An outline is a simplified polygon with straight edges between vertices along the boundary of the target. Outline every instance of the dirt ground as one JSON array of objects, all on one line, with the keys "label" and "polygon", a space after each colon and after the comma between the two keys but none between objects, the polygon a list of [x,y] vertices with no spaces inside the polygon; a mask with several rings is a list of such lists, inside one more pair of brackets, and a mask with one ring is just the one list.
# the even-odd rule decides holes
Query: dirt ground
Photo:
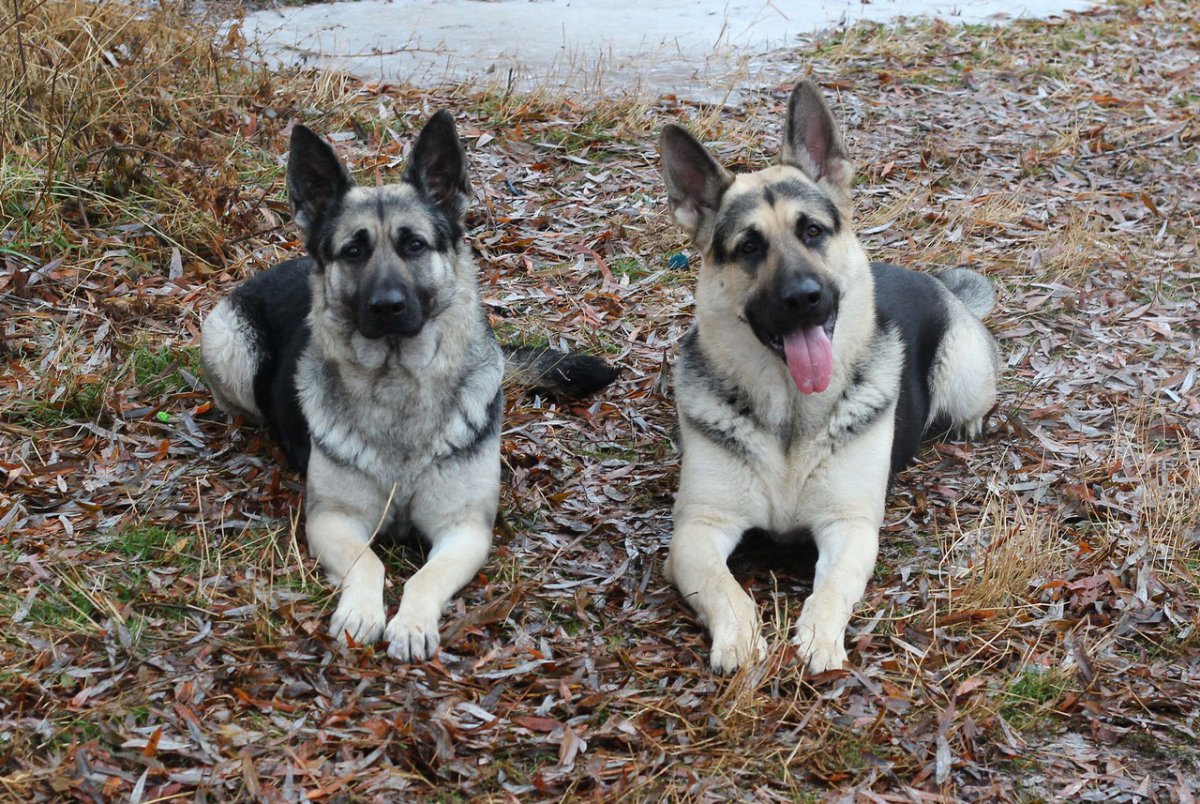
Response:
[{"label": "dirt ground", "polygon": [[[1200,31],[1192,2],[1120,3],[1058,21],[963,27],[939,23],[864,26],[813,36],[792,54],[825,89],[858,163],[857,224],[872,256],[924,270],[969,265],[994,281],[1001,305],[988,321],[1002,348],[1001,398],[982,440],[928,445],[891,495],[876,574],[851,625],[848,668],[809,678],[795,665],[786,634],[807,592],[812,559],[752,546],[732,563],[763,610],[772,657],[728,679],[709,673],[704,630],[661,574],[678,465],[669,383],[675,344],[689,326],[695,259],[668,221],[654,138],[665,121],[683,121],[733,165],[753,169],[775,158],[789,84],[761,88],[734,109],[679,101],[579,103],[545,92],[506,94],[458,87],[427,91],[318,73],[271,72],[239,60],[236,31],[217,46],[179,10],[49,0],[0,10],[0,66],[6,103],[0,125],[0,572],[0,797],[9,800],[608,799],[1192,801],[1200,783],[1200,529],[1200,393],[1197,389]],[[476,200],[468,220],[487,311],[500,338],[604,353],[623,371],[616,385],[584,404],[562,405],[513,391],[505,407],[505,483],[493,557],[445,613],[441,654],[425,665],[398,665],[376,647],[341,648],[326,635],[332,600],[303,544],[302,479],[284,470],[265,433],[213,410],[195,352],[201,317],[241,278],[299,250],[281,182],[288,126],[298,120],[330,136],[364,182],[396,180],[416,130],[437,107],[452,110],[470,155]],[[389,553],[391,607],[421,550],[402,546]]]}]

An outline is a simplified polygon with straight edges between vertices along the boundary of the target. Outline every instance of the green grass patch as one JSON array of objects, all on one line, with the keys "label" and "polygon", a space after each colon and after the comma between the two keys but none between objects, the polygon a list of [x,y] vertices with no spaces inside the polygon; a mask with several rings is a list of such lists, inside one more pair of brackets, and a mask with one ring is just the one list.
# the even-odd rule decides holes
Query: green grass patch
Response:
[{"label": "green grass patch", "polygon": [[634,463],[646,460],[647,456],[644,450],[639,446],[631,446],[614,442],[601,442],[591,443],[581,442],[576,445],[575,453],[580,456],[594,458],[600,460],[619,460]]},{"label": "green grass patch", "polygon": [[613,140],[611,121],[590,118],[573,126],[558,126],[546,129],[544,139],[559,146],[567,153],[572,154],[601,147]]},{"label": "green grass patch", "polygon": [[53,734],[39,747],[52,751],[63,751],[72,745],[82,745],[100,739],[104,733],[100,724],[89,718],[83,717],[77,717],[66,721],[55,724],[56,728]]},{"label": "green grass patch", "polygon": [[1062,671],[1034,669],[1025,670],[1009,683],[999,712],[1012,727],[1024,731],[1043,725],[1055,715],[1052,707],[1061,697],[1068,684],[1068,677]]},{"label": "green grass patch", "polygon": [[136,527],[121,530],[112,544],[113,550],[125,556],[154,562],[180,555],[191,543],[194,536],[171,528],[149,527]]},{"label": "green grass patch", "polygon": [[649,276],[652,272],[646,265],[636,258],[618,258],[609,262],[608,265],[614,276],[628,278],[631,282],[636,281]]},{"label": "green grass patch", "polygon": [[143,345],[135,348],[129,353],[126,371],[126,378],[137,385],[147,399],[189,392],[193,388],[182,372],[186,371],[193,376],[198,376],[202,373],[199,348],[195,346],[183,346],[171,345],[154,348]]},{"label": "green grass patch", "polygon": [[195,535],[178,530],[156,526],[134,526],[118,533],[110,546],[113,551],[130,558],[145,562],[178,564],[183,560],[195,563],[199,560],[191,553]]},{"label": "green grass patch", "polygon": [[541,331],[532,332],[524,328],[530,322],[524,321],[515,321],[508,319],[498,319],[492,322],[493,331],[499,343],[509,346],[517,346],[531,348],[548,348],[550,344],[547,335]]},{"label": "green grass patch", "polygon": [[54,177],[47,178],[47,167],[43,161],[22,156],[0,153],[0,227],[6,234],[4,252],[20,257],[32,263],[40,263],[44,256],[52,252],[62,253],[70,250],[72,243],[64,228],[43,226],[41,218],[35,215],[46,199],[63,197],[63,190]]},{"label": "green grass patch", "polygon": [[107,389],[105,382],[80,378],[68,378],[66,382],[64,393],[54,401],[41,401],[29,398],[14,401],[10,407],[0,413],[0,420],[32,428],[58,429],[73,421],[98,421],[103,410]]},{"label": "green grass patch", "polygon": [[90,598],[80,590],[66,586],[55,586],[44,584],[30,606],[27,616],[23,622],[36,629],[47,629],[53,631],[67,631],[90,630],[98,625],[104,616],[96,607]]},{"label": "green grass patch", "polygon": [[272,579],[274,585],[304,595],[315,602],[325,598],[331,598],[335,592],[334,588],[326,586],[317,572],[302,572],[297,569],[293,568],[288,571],[283,571],[274,575]]}]

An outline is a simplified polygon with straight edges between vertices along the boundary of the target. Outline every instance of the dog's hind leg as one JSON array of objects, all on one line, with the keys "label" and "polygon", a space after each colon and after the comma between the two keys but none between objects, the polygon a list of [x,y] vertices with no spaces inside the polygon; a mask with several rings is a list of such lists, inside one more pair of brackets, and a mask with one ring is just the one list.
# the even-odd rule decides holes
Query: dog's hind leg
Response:
[{"label": "dog's hind leg", "polygon": [[984,418],[995,403],[997,395],[998,352],[994,340],[982,322],[965,310],[952,317],[952,323],[943,337],[930,376],[931,404],[929,424],[936,427],[943,427],[966,438],[974,438],[982,432]]},{"label": "dog's hind leg", "polygon": [[236,300],[228,298],[221,301],[206,318],[202,326],[201,351],[205,375],[216,402],[221,409],[233,415],[244,415],[254,419],[263,419],[263,413],[257,405],[254,390],[255,377],[265,356],[255,326],[241,311]]},{"label": "dog's hind leg", "polygon": [[944,287],[943,297],[951,313],[930,374],[931,405],[929,425],[947,429],[966,438],[975,438],[982,430],[984,417],[995,403],[999,356],[995,340],[981,320],[995,307],[995,292],[986,278],[968,269],[954,269],[940,274],[936,277]]}]

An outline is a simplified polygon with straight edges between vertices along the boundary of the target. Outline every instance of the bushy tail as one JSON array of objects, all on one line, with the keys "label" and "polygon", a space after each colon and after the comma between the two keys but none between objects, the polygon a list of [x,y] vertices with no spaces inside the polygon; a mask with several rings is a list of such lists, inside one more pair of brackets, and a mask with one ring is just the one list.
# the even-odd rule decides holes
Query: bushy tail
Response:
[{"label": "bushy tail", "polygon": [[505,382],[547,393],[562,398],[581,398],[596,392],[610,384],[617,375],[617,371],[602,359],[588,355],[575,355],[543,347],[526,347],[503,345],[506,360]]},{"label": "bushy tail", "polygon": [[995,305],[995,293],[990,283],[984,276],[968,269],[956,268],[935,275],[971,312],[981,319],[990,313]]}]

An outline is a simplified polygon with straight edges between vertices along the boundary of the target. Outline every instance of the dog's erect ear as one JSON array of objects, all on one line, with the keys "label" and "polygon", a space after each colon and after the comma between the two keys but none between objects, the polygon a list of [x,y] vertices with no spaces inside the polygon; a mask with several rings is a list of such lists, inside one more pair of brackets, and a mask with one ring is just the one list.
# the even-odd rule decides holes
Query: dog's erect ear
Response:
[{"label": "dog's erect ear", "polygon": [[404,179],[415,187],[453,221],[460,220],[466,210],[469,189],[466,154],[457,135],[452,117],[446,110],[439,110],[430,119],[421,132],[413,148]]},{"label": "dog's erect ear", "polygon": [[676,222],[696,240],[706,225],[711,224],[724,193],[734,179],[687,130],[673,124],[667,124],[660,135],[660,149],[662,168],[671,212]]},{"label": "dog's erect ear", "polygon": [[297,124],[292,130],[288,160],[287,183],[289,198],[295,221],[301,230],[307,235],[323,211],[327,209],[330,203],[344,195],[354,184],[348,172],[330,145],[305,126]]},{"label": "dog's erect ear", "polygon": [[844,205],[849,203],[853,172],[853,166],[848,157],[841,135],[817,85],[806,79],[797,84],[790,97],[782,154],[782,162],[798,168],[834,196],[835,202]]}]

